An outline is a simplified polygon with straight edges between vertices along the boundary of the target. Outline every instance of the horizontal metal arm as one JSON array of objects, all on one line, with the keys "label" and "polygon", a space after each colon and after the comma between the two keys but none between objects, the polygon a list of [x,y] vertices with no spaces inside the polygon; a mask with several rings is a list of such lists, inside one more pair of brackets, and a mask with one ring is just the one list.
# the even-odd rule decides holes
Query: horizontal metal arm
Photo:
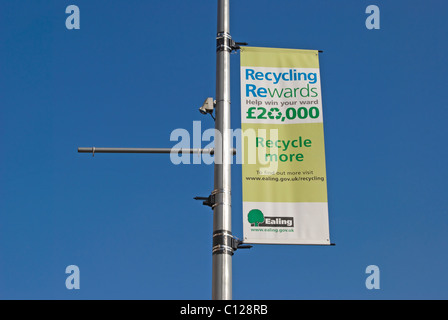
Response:
[{"label": "horizontal metal arm", "polygon": [[[209,154],[214,155],[214,149],[212,148],[207,149],[195,148],[191,149],[187,148],[101,148],[91,147],[89,148],[83,147],[78,148],[78,153],[93,153],[91,154],[100,153],[152,153],[163,154],[176,153],[203,154]],[[233,148],[233,154],[236,155],[236,149]]]}]

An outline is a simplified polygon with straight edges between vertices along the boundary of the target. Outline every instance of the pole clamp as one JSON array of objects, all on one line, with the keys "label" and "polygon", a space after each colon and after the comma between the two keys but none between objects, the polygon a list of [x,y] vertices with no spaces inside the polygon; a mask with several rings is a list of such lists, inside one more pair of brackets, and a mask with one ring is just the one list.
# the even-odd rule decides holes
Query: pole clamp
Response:
[{"label": "pole clamp", "polygon": [[231,206],[231,203],[226,202],[228,201],[223,201],[217,202],[216,196],[221,193],[230,193],[230,190],[224,189],[214,189],[208,197],[203,197],[197,196],[193,198],[196,200],[203,200],[203,205],[210,206],[213,210],[216,206],[221,205],[227,205]]},{"label": "pole clamp", "polygon": [[233,255],[237,249],[249,249],[253,246],[249,245],[243,245],[243,241],[233,236],[231,232],[226,230],[218,230],[213,233],[213,243],[212,254],[226,254]]},{"label": "pole clamp", "polygon": [[217,39],[216,37],[217,42],[217,46],[216,47],[217,51],[226,51],[231,52],[233,51],[233,47],[235,44],[235,43],[232,39],[229,33],[225,32],[221,32],[217,34]]},{"label": "pole clamp", "polygon": [[226,51],[230,52],[238,50],[242,47],[239,46],[249,45],[247,43],[243,42],[235,42],[232,38],[230,34],[226,32],[221,32],[217,34],[217,39],[216,37],[217,43],[217,48],[216,46],[217,51]]},{"label": "pole clamp", "polygon": [[213,210],[216,206],[221,205],[227,205],[231,206],[231,203],[230,203],[224,199],[222,200],[224,201],[217,202],[216,197],[219,194],[230,194],[230,190],[223,188],[217,188],[219,189],[214,189],[211,193],[211,197],[213,197],[214,202],[212,206],[211,206]]}]

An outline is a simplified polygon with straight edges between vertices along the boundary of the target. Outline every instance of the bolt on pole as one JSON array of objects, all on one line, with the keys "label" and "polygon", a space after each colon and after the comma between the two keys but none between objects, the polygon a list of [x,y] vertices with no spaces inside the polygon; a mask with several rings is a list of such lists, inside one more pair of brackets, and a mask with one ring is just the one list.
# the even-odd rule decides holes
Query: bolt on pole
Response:
[{"label": "bolt on pole", "polygon": [[230,134],[230,67],[231,39],[229,27],[229,0],[218,0],[217,29],[216,77],[216,88],[215,127],[221,134],[222,139],[215,139],[214,189],[212,193],[215,195],[215,205],[213,209],[213,238],[212,261],[212,300],[232,300],[232,258],[233,254],[231,224],[231,178],[232,142]]}]

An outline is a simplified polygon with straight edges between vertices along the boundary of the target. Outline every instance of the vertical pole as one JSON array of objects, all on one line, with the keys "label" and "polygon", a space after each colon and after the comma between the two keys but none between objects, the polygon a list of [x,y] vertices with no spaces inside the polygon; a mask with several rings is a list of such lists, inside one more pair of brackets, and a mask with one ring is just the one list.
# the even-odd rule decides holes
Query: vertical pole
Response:
[{"label": "vertical pole", "polygon": [[[229,31],[229,0],[218,0],[217,33],[216,76],[215,137],[214,189],[212,193],[215,197],[215,204],[213,210],[213,239],[212,262],[212,300],[232,300],[232,254],[233,256],[231,225],[231,176],[232,144],[230,132],[230,67],[231,39]],[[220,134],[221,138],[216,136]]]}]

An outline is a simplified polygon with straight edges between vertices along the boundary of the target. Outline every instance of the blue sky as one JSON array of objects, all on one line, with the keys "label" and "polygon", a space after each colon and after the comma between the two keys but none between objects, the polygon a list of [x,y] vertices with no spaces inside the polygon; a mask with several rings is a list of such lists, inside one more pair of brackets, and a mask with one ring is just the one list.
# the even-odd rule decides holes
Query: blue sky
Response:
[{"label": "blue sky", "polygon": [[[173,165],[168,155],[77,154],[77,147],[171,147],[170,132],[179,127],[192,132],[193,121],[201,121],[203,130],[214,126],[212,118],[202,116],[197,109],[206,97],[215,95],[216,1],[108,1],[102,0],[0,1],[0,299],[211,299],[211,260],[212,211],[192,198],[197,195],[207,196],[213,188],[213,165]],[[448,229],[447,165],[447,66],[446,59],[448,27],[446,1],[345,1],[233,0],[231,4],[231,37],[254,46],[325,50],[320,56],[323,101],[331,240],[336,247],[256,245],[253,249],[237,251],[233,258],[233,299],[447,299]],[[232,178],[233,234],[242,238],[241,165],[233,165]],[[232,128],[240,128],[239,53],[231,56],[232,104]],[[81,274],[81,290],[65,289],[65,267],[77,264]],[[381,9],[381,30],[367,30],[365,8],[372,3]],[[67,31],[65,7],[72,4],[80,7],[81,29]],[[381,289],[366,290],[366,266],[379,266]]]}]

